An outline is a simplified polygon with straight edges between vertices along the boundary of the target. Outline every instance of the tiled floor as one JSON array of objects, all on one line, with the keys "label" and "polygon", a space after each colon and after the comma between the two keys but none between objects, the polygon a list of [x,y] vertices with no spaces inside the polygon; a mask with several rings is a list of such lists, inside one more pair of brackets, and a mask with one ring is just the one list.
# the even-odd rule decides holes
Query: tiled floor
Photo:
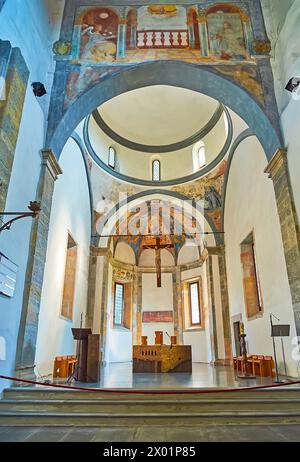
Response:
[{"label": "tiled floor", "polygon": [[77,385],[90,387],[109,388],[159,389],[203,388],[219,387],[226,388],[271,384],[273,380],[272,378],[262,378],[258,377],[254,380],[236,380],[234,368],[221,366],[216,367],[209,364],[199,363],[193,363],[193,373],[166,373],[162,374],[148,373],[144,373],[132,374],[132,363],[127,363],[115,363],[109,364],[101,369],[101,378],[100,383],[92,384],[85,384],[72,382],[72,385]]},{"label": "tiled floor", "polygon": [[289,425],[287,426],[237,426],[183,427],[170,428],[160,427],[126,428],[122,427],[106,428],[85,428],[77,427],[72,428],[68,427],[36,428],[31,427],[23,428],[0,428],[0,442],[111,442],[212,442],[300,442],[300,425]]}]

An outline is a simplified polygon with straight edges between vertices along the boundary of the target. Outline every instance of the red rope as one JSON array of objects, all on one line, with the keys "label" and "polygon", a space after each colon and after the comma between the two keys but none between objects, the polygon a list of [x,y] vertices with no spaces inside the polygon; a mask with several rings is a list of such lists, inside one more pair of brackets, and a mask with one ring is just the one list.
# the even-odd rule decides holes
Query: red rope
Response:
[{"label": "red rope", "polygon": [[[59,384],[46,383],[23,379],[19,379],[14,377],[4,376],[0,375],[0,379],[9,380],[11,381],[54,388],[63,389],[86,391],[117,394],[142,394],[146,395],[151,394],[159,395],[190,394],[208,394],[215,393],[234,392],[254,390],[259,390],[277,388],[288,386],[296,385],[300,385],[300,381],[285,382],[285,383],[257,386],[246,387],[228,388],[216,388],[203,390],[197,389],[190,389],[172,390],[168,391],[164,390],[161,391],[157,390],[133,390],[93,388],[85,387],[77,387]],[[300,387],[299,390],[300,393]]]}]

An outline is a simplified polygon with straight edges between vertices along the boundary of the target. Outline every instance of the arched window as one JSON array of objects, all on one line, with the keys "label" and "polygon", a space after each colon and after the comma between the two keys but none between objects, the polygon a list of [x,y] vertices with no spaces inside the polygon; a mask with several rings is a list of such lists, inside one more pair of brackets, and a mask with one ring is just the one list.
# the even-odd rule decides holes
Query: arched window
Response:
[{"label": "arched window", "polygon": [[160,161],[156,159],[152,163],[152,181],[160,181],[161,177],[161,165]]},{"label": "arched window", "polygon": [[205,167],[206,163],[206,157],[205,146],[203,142],[201,141],[194,146],[193,151],[193,167],[194,171],[197,171]]},{"label": "arched window", "polygon": [[108,165],[113,169],[115,169],[116,159],[116,151],[113,147],[109,147],[108,160]]}]

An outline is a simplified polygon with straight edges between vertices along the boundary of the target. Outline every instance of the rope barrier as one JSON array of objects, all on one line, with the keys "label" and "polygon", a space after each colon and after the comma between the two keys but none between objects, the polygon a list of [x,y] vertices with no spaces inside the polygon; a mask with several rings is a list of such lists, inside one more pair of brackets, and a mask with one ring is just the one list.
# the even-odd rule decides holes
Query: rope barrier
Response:
[{"label": "rope barrier", "polygon": [[228,393],[244,391],[259,390],[278,388],[287,386],[300,385],[300,381],[294,381],[275,384],[246,387],[225,388],[199,389],[183,389],[166,391],[168,390],[155,390],[117,389],[81,387],[78,387],[60,384],[47,383],[29,380],[27,379],[20,379],[13,377],[0,375],[0,379],[29,384],[53,388],[83,391],[87,391],[116,394],[132,394],[155,395],[196,394]]}]

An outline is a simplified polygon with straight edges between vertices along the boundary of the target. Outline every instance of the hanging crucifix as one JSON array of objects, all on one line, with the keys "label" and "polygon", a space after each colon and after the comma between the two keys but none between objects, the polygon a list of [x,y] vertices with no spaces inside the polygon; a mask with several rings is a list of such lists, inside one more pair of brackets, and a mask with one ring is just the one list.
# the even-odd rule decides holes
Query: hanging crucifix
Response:
[{"label": "hanging crucifix", "polygon": [[143,236],[143,249],[155,249],[155,262],[157,277],[157,287],[160,288],[161,286],[161,249],[173,248],[174,246],[170,237],[166,235],[162,236]]}]

